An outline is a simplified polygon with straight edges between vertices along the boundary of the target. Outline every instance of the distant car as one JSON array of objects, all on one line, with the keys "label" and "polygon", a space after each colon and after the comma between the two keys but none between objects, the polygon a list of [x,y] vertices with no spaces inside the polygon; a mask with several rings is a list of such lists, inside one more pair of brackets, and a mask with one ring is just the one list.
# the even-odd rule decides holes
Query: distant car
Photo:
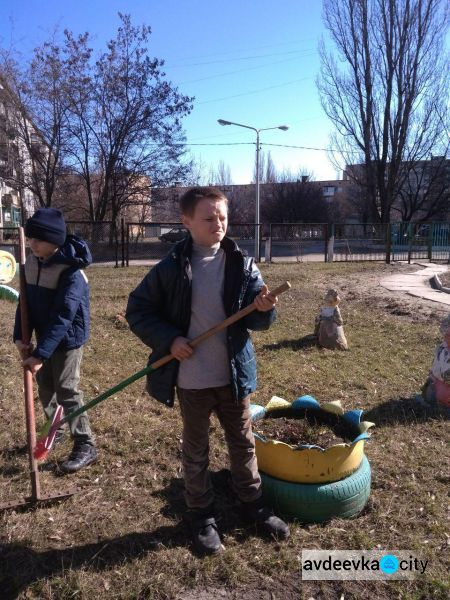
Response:
[{"label": "distant car", "polygon": [[159,240],[170,243],[175,243],[185,238],[187,234],[187,230],[183,228],[177,227],[159,236]]}]

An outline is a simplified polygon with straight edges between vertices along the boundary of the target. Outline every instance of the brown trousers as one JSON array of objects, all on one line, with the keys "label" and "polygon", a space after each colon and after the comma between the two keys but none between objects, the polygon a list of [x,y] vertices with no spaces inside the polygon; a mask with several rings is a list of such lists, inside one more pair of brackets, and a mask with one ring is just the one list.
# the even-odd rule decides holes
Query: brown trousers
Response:
[{"label": "brown trousers", "polygon": [[208,507],[215,499],[209,470],[209,427],[211,414],[215,412],[224,431],[228,448],[233,485],[239,499],[244,502],[254,501],[261,496],[261,480],[258,470],[249,408],[250,396],[237,403],[229,386],[196,390],[178,389],[183,424],[182,461],[185,484],[185,496],[187,507],[191,509]]}]

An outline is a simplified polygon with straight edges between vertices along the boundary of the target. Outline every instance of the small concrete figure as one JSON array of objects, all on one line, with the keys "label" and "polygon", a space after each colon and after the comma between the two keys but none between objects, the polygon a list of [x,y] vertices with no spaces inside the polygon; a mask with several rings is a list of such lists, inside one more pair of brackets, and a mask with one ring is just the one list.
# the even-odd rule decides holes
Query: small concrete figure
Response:
[{"label": "small concrete figure", "polygon": [[319,314],[316,318],[315,323],[315,329],[314,334],[317,338],[318,345],[323,348],[344,350],[348,350],[348,345],[343,328],[343,322],[338,304],[340,303],[340,298],[337,290],[332,288],[327,291],[324,300],[324,304],[321,306]]}]

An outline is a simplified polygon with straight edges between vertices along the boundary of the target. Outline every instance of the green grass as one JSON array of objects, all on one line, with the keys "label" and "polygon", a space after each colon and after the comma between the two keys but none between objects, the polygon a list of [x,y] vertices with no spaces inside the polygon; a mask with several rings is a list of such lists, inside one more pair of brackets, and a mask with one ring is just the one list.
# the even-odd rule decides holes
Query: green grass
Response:
[{"label": "green grass", "polygon": [[[212,424],[211,463],[220,507],[227,512],[222,521],[226,551],[215,557],[200,559],[191,552],[188,536],[182,524],[183,490],[180,467],[181,420],[177,409],[167,409],[146,396],[142,380],[94,408],[90,413],[100,452],[100,462],[72,477],[62,477],[52,470],[40,473],[43,493],[52,494],[76,485],[80,492],[63,501],[28,510],[10,510],[0,514],[0,596],[33,599],[179,598],[207,600],[218,597],[237,598],[360,598],[367,594],[377,598],[427,599],[448,597],[448,519],[449,451],[448,420],[437,413],[424,412],[410,400],[419,391],[432,361],[432,351],[439,340],[438,325],[445,308],[385,292],[376,285],[381,278],[406,267],[350,263],[342,264],[300,264],[263,266],[263,275],[272,288],[288,278],[293,288],[280,298],[278,321],[269,331],[253,334],[259,367],[259,387],[252,401],[265,405],[273,394],[291,400],[307,392],[322,401],[341,399],[344,409],[363,408],[377,425],[365,449],[373,470],[373,488],[367,507],[357,519],[332,521],[324,525],[291,524],[292,538],[285,544],[271,543],[243,527],[234,511],[226,470],[228,466],[222,431],[214,419]],[[147,270],[136,267],[125,269],[91,268],[92,336],[86,347],[82,367],[82,386],[88,399],[145,366],[148,350],[129,332],[122,318],[128,295]],[[430,563],[425,576],[416,581],[380,585],[367,582],[302,582],[298,559],[302,548],[340,549],[377,548],[411,550]],[[20,450],[25,440],[21,368],[10,338],[15,307],[3,301],[0,306],[1,357],[0,370],[0,503],[29,494],[28,459]],[[311,346],[303,338],[312,332],[315,316],[324,293],[331,285],[341,289],[344,328],[351,350],[336,353]],[[63,459],[71,447],[69,441],[50,454],[51,461]]]}]

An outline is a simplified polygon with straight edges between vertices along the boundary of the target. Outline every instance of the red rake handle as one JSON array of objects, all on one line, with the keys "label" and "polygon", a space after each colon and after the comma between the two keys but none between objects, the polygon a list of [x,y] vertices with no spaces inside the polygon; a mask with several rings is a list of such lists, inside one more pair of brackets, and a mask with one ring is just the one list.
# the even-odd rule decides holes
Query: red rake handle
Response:
[{"label": "red rake handle", "polygon": [[[24,367],[23,371],[24,389],[25,412],[27,437],[27,444],[29,459],[31,484],[32,490],[32,498],[37,500],[40,496],[40,484],[38,467],[33,452],[36,442],[33,379],[30,369]],[[25,344],[30,344],[30,329],[29,325],[26,292],[25,264],[26,260],[25,235],[23,227],[19,227],[20,264],[19,275],[20,273],[20,283],[19,306],[21,321],[21,342]]]}]

